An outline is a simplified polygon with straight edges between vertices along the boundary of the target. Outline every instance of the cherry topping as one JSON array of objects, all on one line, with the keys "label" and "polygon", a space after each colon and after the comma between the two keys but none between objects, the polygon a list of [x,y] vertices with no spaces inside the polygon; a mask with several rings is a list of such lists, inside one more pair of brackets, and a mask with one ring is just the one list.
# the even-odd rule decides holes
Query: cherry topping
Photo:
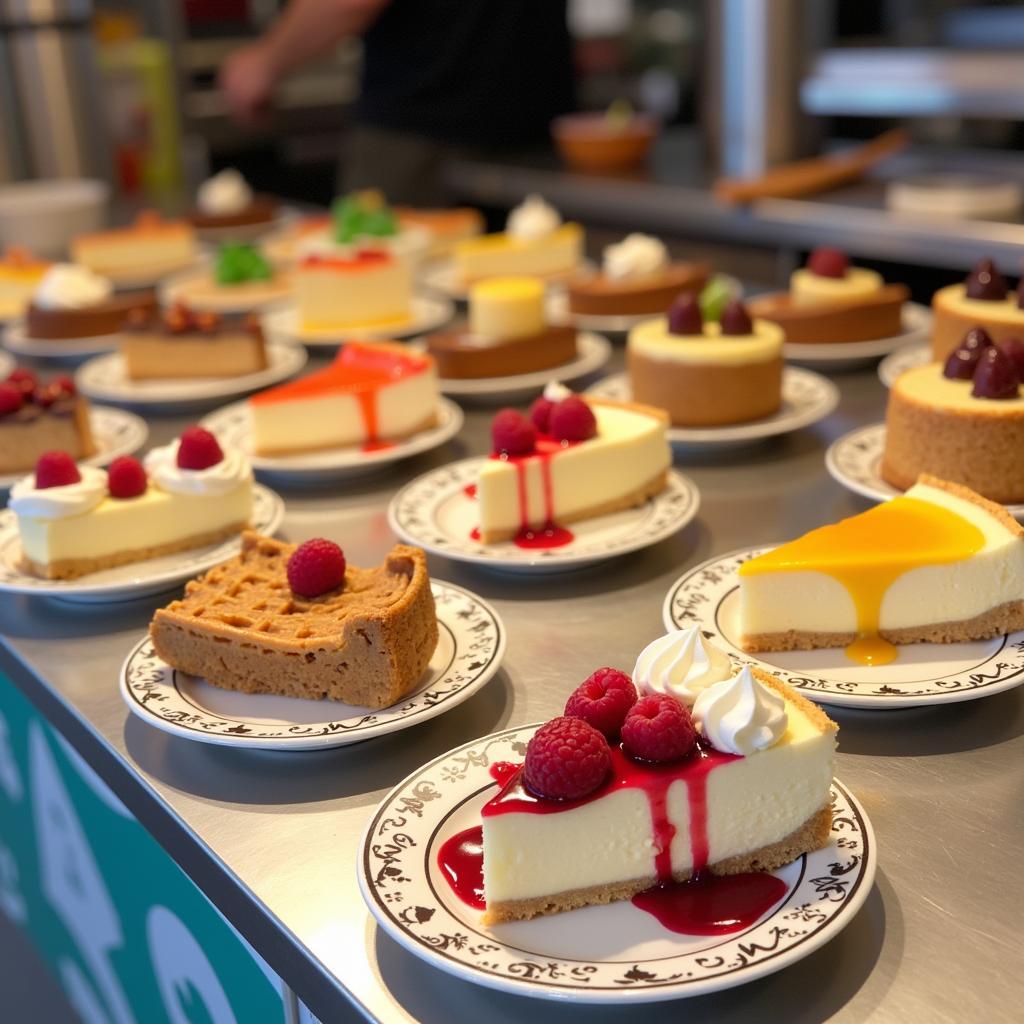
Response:
[{"label": "cherry topping", "polygon": [[677,760],[686,756],[694,747],[696,740],[696,730],[688,709],[673,696],[665,694],[653,694],[642,697],[627,714],[621,730],[623,748],[633,757],[647,762],[659,763]]},{"label": "cherry topping", "polygon": [[556,404],[549,417],[549,433],[558,441],[583,441],[595,436],[597,432],[596,417],[588,404],[580,396],[570,395]]},{"label": "cherry topping", "polygon": [[1013,359],[998,347],[994,346],[984,350],[975,372],[972,393],[973,397],[992,399],[1015,399],[1019,393],[1020,377]]},{"label": "cherry topping", "polygon": [[959,346],[949,355],[943,370],[943,375],[949,379],[971,380],[980,359],[985,350],[992,347],[993,343],[987,331],[981,327],[973,327],[965,334]]},{"label": "cherry topping", "polygon": [[221,462],[224,456],[219,444],[213,434],[197,425],[186,429],[180,438],[176,462],[180,469],[201,470],[209,468]]},{"label": "cherry topping", "polygon": [[975,266],[966,279],[966,294],[968,298],[985,301],[999,301],[1006,298],[1008,290],[1006,282],[990,259],[982,259]]},{"label": "cherry topping", "polygon": [[22,390],[15,383],[5,382],[0,385],[0,416],[18,411],[24,403],[24,398]]},{"label": "cherry topping", "polygon": [[1024,340],[1017,337],[1011,337],[1000,342],[999,346],[1005,354],[1009,356],[1013,361],[1016,367],[1022,382],[1024,382]]},{"label": "cherry topping", "polygon": [[507,408],[499,411],[494,417],[491,428],[493,449],[495,452],[513,456],[530,454],[536,447],[536,431],[532,423],[516,409]]},{"label": "cherry topping", "polygon": [[341,548],[335,543],[323,538],[314,538],[303,543],[294,551],[287,562],[286,571],[290,587],[296,595],[309,599],[318,597],[341,586],[345,580],[346,560]]},{"label": "cherry topping", "polygon": [[61,395],[72,396],[76,394],[76,387],[72,378],[66,375],[62,375],[52,379],[49,383],[49,387],[53,389],[57,394]]},{"label": "cherry topping", "polygon": [[703,318],[697,296],[687,292],[679,295],[673,302],[668,311],[668,329],[671,334],[682,336],[702,335],[703,331]]},{"label": "cherry topping", "polygon": [[807,268],[813,273],[819,276],[840,279],[844,277],[847,271],[849,263],[846,253],[835,248],[821,247],[812,251],[808,259]]},{"label": "cherry topping", "polygon": [[529,411],[529,418],[538,432],[542,433],[549,433],[550,415],[556,403],[547,398],[540,396],[531,405]]},{"label": "cherry topping", "polygon": [[146,491],[148,484],[146,472],[142,464],[136,459],[130,456],[121,456],[112,461],[108,469],[108,490],[111,497],[119,499],[127,499],[137,497]]},{"label": "cherry topping", "polygon": [[748,335],[753,332],[753,326],[751,318],[743,303],[738,299],[733,299],[728,302],[723,311],[720,322],[722,336],[739,336]]},{"label": "cherry topping", "polygon": [[552,720],[537,730],[527,745],[523,771],[523,781],[534,794],[553,800],[571,800],[585,797],[601,785],[611,769],[611,756],[607,741],[601,733],[580,718],[560,717]]},{"label": "cherry topping", "polygon": [[32,394],[36,389],[38,385],[38,379],[35,373],[26,368],[15,368],[8,377],[7,382],[17,387],[27,396]]},{"label": "cherry topping", "polygon": [[68,453],[61,451],[49,451],[41,455],[37,461],[35,475],[35,485],[37,489],[45,489],[73,484],[81,481],[81,476],[73,458]]},{"label": "cherry topping", "polygon": [[564,710],[566,716],[583,719],[604,735],[608,740],[617,740],[626,715],[637,699],[637,693],[630,677],[621,671],[607,667],[596,670],[569,697]]}]

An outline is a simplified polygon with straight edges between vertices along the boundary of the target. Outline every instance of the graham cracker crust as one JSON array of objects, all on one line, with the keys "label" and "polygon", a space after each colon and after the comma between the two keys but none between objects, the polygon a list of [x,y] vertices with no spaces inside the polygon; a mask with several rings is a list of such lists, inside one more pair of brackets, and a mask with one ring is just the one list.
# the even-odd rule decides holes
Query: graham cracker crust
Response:
[{"label": "graham cracker crust", "polygon": [[[630,898],[656,884],[656,876],[650,876],[608,885],[587,887],[523,900],[510,900],[488,905],[483,917],[483,923],[489,925],[537,917],[595,905],[602,905]],[[831,805],[826,805],[785,838],[749,853],[735,856],[709,865],[706,871],[715,875],[726,875],[773,870],[791,862],[803,854],[820,849],[828,844],[832,820]],[[691,871],[673,874],[673,881],[684,882],[692,877]]]},{"label": "graham cracker crust", "polygon": [[21,560],[22,567],[28,572],[41,578],[71,580],[102,570],[172,554],[219,542],[243,531],[247,525],[244,521],[220,529],[193,535],[164,544],[141,549],[120,551],[107,556],[86,558],[62,559],[43,565],[33,561],[23,554]]}]

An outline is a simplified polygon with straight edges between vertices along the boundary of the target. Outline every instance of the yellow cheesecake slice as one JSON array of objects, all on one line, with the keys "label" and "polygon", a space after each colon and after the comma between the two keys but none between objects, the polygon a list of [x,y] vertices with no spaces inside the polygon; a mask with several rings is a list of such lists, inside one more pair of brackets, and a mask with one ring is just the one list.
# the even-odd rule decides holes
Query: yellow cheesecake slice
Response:
[{"label": "yellow cheesecake slice", "polygon": [[749,651],[763,651],[844,647],[851,659],[868,664],[884,664],[897,658],[896,645],[917,642],[955,642],[980,639],[1024,629],[1024,530],[1004,509],[964,487],[924,475],[906,494],[835,524],[822,527],[742,564],[739,569],[742,646]]},{"label": "yellow cheesecake slice", "polygon": [[406,265],[383,249],[363,249],[350,254],[336,255],[312,255],[305,258],[294,273],[295,292],[300,322],[303,328],[312,331],[383,325],[402,322],[410,317],[412,297],[411,273]]}]

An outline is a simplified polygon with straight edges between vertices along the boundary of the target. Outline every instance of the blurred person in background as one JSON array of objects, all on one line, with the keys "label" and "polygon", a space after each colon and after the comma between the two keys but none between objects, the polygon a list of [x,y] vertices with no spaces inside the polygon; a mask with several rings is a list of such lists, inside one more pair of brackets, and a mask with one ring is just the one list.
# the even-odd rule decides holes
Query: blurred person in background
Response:
[{"label": "blurred person in background", "polygon": [[341,184],[344,191],[377,187],[393,202],[422,206],[442,206],[446,199],[439,175],[446,158],[503,153],[547,140],[550,119],[574,108],[574,81],[565,0],[292,0],[262,37],[231,55],[221,68],[220,83],[235,116],[251,119],[269,107],[275,87],[292,73],[329,53],[343,38],[360,36],[364,45],[361,84],[342,167]]}]

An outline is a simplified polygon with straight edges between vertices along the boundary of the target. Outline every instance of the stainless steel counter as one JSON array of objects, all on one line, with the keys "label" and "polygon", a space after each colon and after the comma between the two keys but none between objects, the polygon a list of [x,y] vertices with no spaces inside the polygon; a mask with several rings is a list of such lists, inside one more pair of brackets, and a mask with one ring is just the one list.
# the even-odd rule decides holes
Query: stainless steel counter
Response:
[{"label": "stainless steel counter", "polygon": [[[822,465],[829,440],[882,414],[884,393],[872,370],[841,376],[842,407],[822,426],[713,462],[685,465],[703,492],[701,517],[680,535],[647,551],[561,578],[515,579],[469,571],[433,558],[432,574],[468,586],[494,603],[509,629],[509,652],[500,674],[471,700],[441,717],[397,735],[334,751],[296,754],[242,752],[174,739],[129,716],[118,695],[118,669],[162,598],[95,608],[9,597],[0,602],[1,662],[186,871],[325,1024],[355,1018],[346,995],[374,1020],[444,1022],[612,1022],[624,1011],[536,1002],[458,981],[418,961],[377,930],[358,893],[354,866],[361,829],[384,792],[425,761],[469,739],[512,725],[545,719],[559,711],[569,690],[600,664],[630,667],[639,648],[661,632],[660,606],[671,581],[685,568],[720,551],[782,539],[865,506],[829,480]],[[798,1023],[1020,1021],[1022,992],[1020,851],[1024,842],[1024,689],[978,701],[931,709],[884,712],[834,711],[841,726],[837,773],[862,801],[877,831],[880,867],[876,886],[858,917],[830,944],[778,975],[717,995],[643,1008],[648,1022],[786,1020]],[[489,411],[470,411],[460,440],[387,473],[318,491],[290,492],[284,533],[293,540],[323,533],[339,541],[357,565],[380,559],[392,541],[383,515],[389,496],[405,479],[458,456],[485,451]],[[182,424],[174,420],[153,423],[152,441],[163,442]]]}]

